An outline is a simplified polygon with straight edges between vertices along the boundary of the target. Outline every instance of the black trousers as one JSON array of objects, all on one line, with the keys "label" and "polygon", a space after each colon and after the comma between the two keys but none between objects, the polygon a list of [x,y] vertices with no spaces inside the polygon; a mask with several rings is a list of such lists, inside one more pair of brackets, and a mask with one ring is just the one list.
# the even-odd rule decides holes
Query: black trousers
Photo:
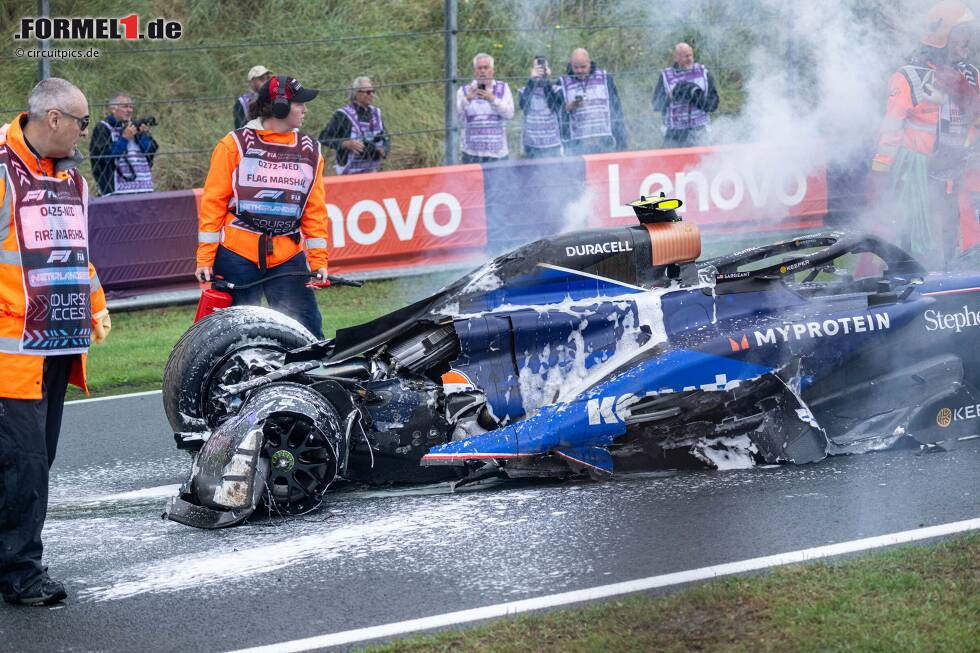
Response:
[{"label": "black trousers", "polygon": [[[313,290],[305,285],[310,278],[293,276],[267,281],[250,288],[231,291],[234,305],[260,305],[264,293],[270,307],[294,318],[304,325],[316,338],[323,339],[322,318]],[[213,266],[214,273],[233,283],[245,284],[286,272],[308,272],[309,268],[305,253],[301,252],[290,259],[272,268],[268,268],[264,274],[256,264],[232,251],[219,246]]]},{"label": "black trousers", "polygon": [[0,592],[6,595],[20,595],[39,579],[43,573],[41,533],[47,512],[49,471],[56,453],[68,380],[74,356],[45,357],[41,400],[0,399]]}]

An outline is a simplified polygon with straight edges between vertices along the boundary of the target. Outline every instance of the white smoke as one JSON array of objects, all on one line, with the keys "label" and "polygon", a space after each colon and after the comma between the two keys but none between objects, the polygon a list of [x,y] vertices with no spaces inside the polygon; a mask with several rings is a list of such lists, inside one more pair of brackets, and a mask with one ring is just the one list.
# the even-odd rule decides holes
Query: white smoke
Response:
[{"label": "white smoke", "polygon": [[[736,170],[748,178],[783,184],[785,193],[792,193],[792,179],[821,174],[828,168],[846,168],[860,173],[869,169],[885,108],[889,78],[919,46],[919,39],[927,32],[925,17],[935,0],[830,0],[818,3],[805,0],[744,0],[722,3],[706,0],[674,0],[658,3],[633,0],[602,3],[605,23],[651,25],[656,29],[624,31],[625,38],[638,38],[651,74],[617,76],[620,95],[652,96],[659,69],[668,64],[671,45],[686,40],[695,48],[695,61],[706,61],[728,105],[712,118],[710,143],[756,144],[753,148],[724,148],[697,167],[707,177]],[[549,0],[513,1],[515,26],[543,25],[555,17],[556,3]],[[634,102],[625,115],[632,136],[660,133],[660,116],[653,114],[648,99],[641,111]],[[575,45],[586,46],[599,66],[608,58],[602,47],[610,44],[599,29]],[[581,228],[581,209],[590,204],[580,198],[565,229]],[[555,76],[565,69],[567,53],[552,51],[552,68]],[[741,82],[741,105],[733,112],[731,87],[734,79]],[[527,32],[527,47],[534,50],[541,33]],[[863,194],[859,173],[849,194]],[[771,210],[779,210],[777,193],[770,193]],[[585,189],[586,193],[604,194],[605,189]],[[631,67],[642,68],[643,60],[634,62]],[[568,194],[557,201],[568,203]]]}]

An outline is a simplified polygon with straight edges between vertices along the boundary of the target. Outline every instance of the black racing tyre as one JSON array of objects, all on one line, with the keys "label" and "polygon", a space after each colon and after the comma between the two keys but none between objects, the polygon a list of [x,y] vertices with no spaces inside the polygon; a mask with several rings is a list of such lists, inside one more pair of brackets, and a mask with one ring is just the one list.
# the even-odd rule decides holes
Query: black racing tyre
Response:
[{"label": "black racing tyre", "polygon": [[238,404],[216,399],[214,390],[220,384],[236,383],[273,371],[282,365],[286,352],[316,342],[316,337],[294,319],[271,309],[255,306],[236,306],[215,312],[193,325],[177,342],[168,358],[163,379],[163,399],[166,415],[175,433],[199,433],[211,430],[224,416],[237,410]]}]

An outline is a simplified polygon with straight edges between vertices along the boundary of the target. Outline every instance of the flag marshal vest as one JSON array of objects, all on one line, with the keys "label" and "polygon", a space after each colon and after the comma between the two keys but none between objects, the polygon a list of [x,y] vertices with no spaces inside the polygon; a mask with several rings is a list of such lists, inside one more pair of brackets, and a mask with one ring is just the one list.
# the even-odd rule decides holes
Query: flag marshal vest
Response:
[{"label": "flag marshal vest", "polygon": [[[463,136],[463,150],[475,156],[507,156],[507,143],[504,119],[496,112],[491,103],[480,98],[476,98],[468,104],[465,114],[465,120]],[[503,81],[494,81],[492,88],[493,95],[499,100],[504,97],[506,86]]]},{"label": "flag marshal vest", "polygon": [[232,132],[241,157],[232,179],[234,195],[229,211],[237,215],[231,226],[258,233],[275,236],[299,234],[301,220],[314,182],[320,155],[318,144],[308,135],[297,133],[294,144],[282,145],[263,141],[254,130],[246,127]]},{"label": "flag marshal vest", "polygon": [[[665,116],[665,125],[668,129],[675,130],[691,129],[703,127],[708,124],[710,117],[708,113],[686,102],[677,102],[671,101]],[[696,63],[691,68],[684,70],[673,67],[664,69],[661,74],[665,90],[672,93],[676,86],[682,82],[691,82],[698,86],[706,94],[708,90],[708,75],[707,70],[702,64]]]},{"label": "flag marshal vest", "polygon": [[524,115],[524,129],[522,137],[524,146],[530,148],[558,148],[561,144],[561,137],[559,121],[557,113],[548,106],[545,88],[536,84],[531,94],[530,101]]},{"label": "flag marshal vest", "polygon": [[567,74],[562,76],[561,80],[565,101],[569,102],[581,95],[584,101],[583,105],[569,115],[569,134],[570,140],[599,137],[612,137],[611,111],[607,83],[606,71],[597,68],[586,80],[579,80]]},{"label": "flag marshal vest", "polygon": [[73,168],[64,180],[48,177],[36,177],[12,149],[4,145],[0,147],[0,166],[5,168],[17,236],[18,251],[0,251],[0,264],[20,266],[25,296],[24,328],[21,338],[0,338],[0,352],[47,356],[85,353],[89,349],[92,328],[91,289],[88,268],[88,225],[85,211],[86,183],[79,172]]},{"label": "flag marshal vest", "polygon": [[[123,194],[153,191],[152,175],[149,161],[137,142],[138,135],[128,140],[127,151],[114,159],[114,179],[113,194]],[[108,129],[113,143],[117,142],[122,136],[124,129],[124,123],[111,124],[104,120],[99,122]]]},{"label": "flag marshal vest", "polygon": [[249,107],[252,101],[257,97],[257,93],[252,91],[248,91],[237,98],[237,102],[239,103],[243,110],[245,116],[248,116]]},{"label": "flag marshal vest", "polygon": [[[358,114],[353,105],[347,105],[337,110],[346,116],[352,125],[350,138],[355,140],[370,141],[377,135],[383,132],[383,126],[380,109],[372,105],[368,106],[370,117],[369,121],[361,121]],[[335,166],[337,173],[342,175],[363,173],[376,171],[381,166],[382,162],[381,158],[371,159],[354,152],[349,152],[346,165],[342,166]]]}]

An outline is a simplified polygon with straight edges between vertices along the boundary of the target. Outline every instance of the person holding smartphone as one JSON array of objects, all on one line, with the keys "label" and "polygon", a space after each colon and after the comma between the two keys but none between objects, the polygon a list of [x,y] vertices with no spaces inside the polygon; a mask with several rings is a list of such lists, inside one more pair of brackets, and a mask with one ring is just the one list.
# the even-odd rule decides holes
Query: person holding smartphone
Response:
[{"label": "person holding smartphone", "polygon": [[572,52],[567,72],[560,79],[561,89],[565,152],[577,155],[626,150],[627,145],[626,126],[617,89],[612,77],[607,71],[598,67],[591,59],[588,51],[583,48],[577,48]]},{"label": "person holding smartphone", "polygon": [[527,83],[519,92],[519,103],[524,116],[522,136],[522,142],[525,158],[537,158],[562,156],[562,147],[559,115],[562,107],[562,101],[558,84],[551,80],[551,70],[545,56],[539,55],[534,60]]},{"label": "person holding smartphone", "polygon": [[456,107],[463,123],[462,163],[479,163],[505,160],[509,156],[506,133],[506,122],[514,117],[514,103],[508,83],[494,79],[494,58],[488,54],[480,53],[473,58],[474,80],[457,91]]}]

